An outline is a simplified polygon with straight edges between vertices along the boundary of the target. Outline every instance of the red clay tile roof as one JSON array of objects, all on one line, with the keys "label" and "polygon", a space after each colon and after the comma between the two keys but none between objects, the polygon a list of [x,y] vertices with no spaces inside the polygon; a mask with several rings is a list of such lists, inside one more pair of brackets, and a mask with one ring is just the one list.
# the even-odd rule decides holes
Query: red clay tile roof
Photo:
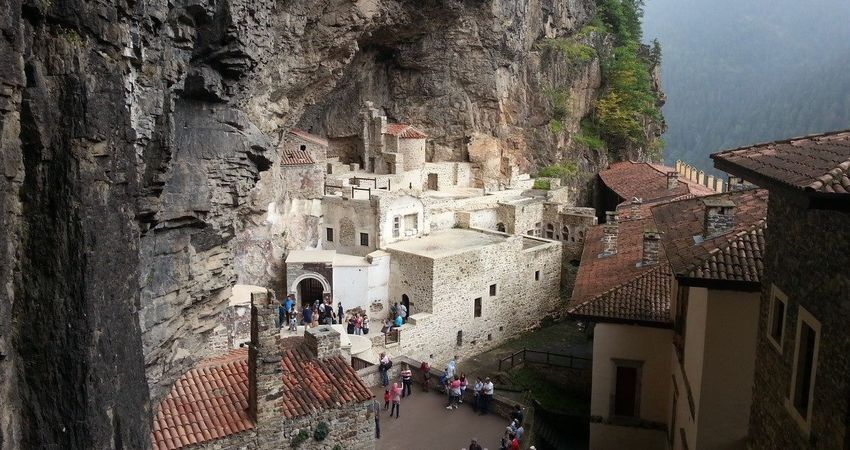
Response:
[{"label": "red clay tile roof", "polygon": [[398,124],[387,124],[385,133],[391,135],[397,136],[401,138],[410,139],[422,139],[427,138],[427,135],[423,132],[409,125],[397,123]]},{"label": "red clay tile roof", "polygon": [[570,316],[583,317],[599,320],[611,319],[619,321],[640,322],[652,322],[666,324],[671,323],[670,309],[671,301],[670,296],[672,275],[665,261],[655,265],[648,271],[627,282],[605,292],[591,299],[580,303],[569,309]]},{"label": "red clay tile roof", "polygon": [[[371,400],[372,393],[348,362],[340,356],[319,360],[302,344],[284,350],[282,362],[283,368],[283,414],[287,419],[316,413],[326,409],[338,408],[347,404]],[[294,341],[294,337],[285,341]]]},{"label": "red clay tile roof", "polygon": [[[752,230],[762,227],[767,211],[768,192],[763,189],[751,189],[718,194],[714,196],[684,200],[659,205],[652,207],[652,214],[659,231],[663,233],[662,243],[672,271],[679,276],[717,280],[759,281],[755,274],[760,273],[764,242],[761,232]],[[708,239],[704,239],[704,221],[705,207],[702,201],[707,198],[730,200],[735,204],[735,225],[730,232]]]},{"label": "red clay tile roof", "polygon": [[835,132],[796,138],[744,147],[717,153],[710,155],[718,168],[735,174],[756,184],[773,181],[799,189],[815,192],[845,194],[850,193],[850,130]]},{"label": "red clay tile roof", "polygon": [[302,130],[294,129],[289,131],[289,133],[303,140],[310,142],[327,147],[328,143],[327,139],[320,136],[314,135]]},{"label": "red clay tile roof", "polygon": [[[654,222],[651,214],[646,214],[642,219],[623,221],[619,221],[619,231],[617,239],[617,253],[609,256],[600,257],[604,246],[602,239],[604,235],[603,229],[605,225],[591,226],[587,231],[581,262],[578,271],[569,307],[574,307],[634,279],[651,270],[656,266],[638,266],[642,258],[643,244],[643,230],[654,227]],[[659,253],[660,265],[665,260],[663,249]]]},{"label": "red clay tile roof", "polygon": [[195,368],[189,371],[176,381],[168,395],[161,401],[159,410],[153,424],[152,442],[154,450],[172,450],[224,437],[255,428],[247,413],[248,374],[247,349],[237,349],[226,355],[202,362]]},{"label": "red clay tile roof", "polygon": [[749,230],[742,231],[730,237],[726,244],[710,252],[708,258],[693,265],[693,267],[688,273],[688,278],[698,278],[718,280],[729,280],[753,282],[760,282],[763,268],[763,257],[765,248],[764,231],[766,227],[766,221],[762,220]]},{"label": "red clay tile roof", "polygon": [[679,175],[677,186],[671,190],[667,189],[667,172],[676,172],[674,168],[656,164],[627,161],[614,163],[598,174],[605,185],[626,201],[630,201],[635,197],[642,199],[644,203],[651,203],[663,199],[669,199],[689,194],[699,196],[715,194],[715,192],[705,186],[690,181]]},{"label": "red clay tile roof", "polygon": [[296,149],[298,150],[283,150],[281,156],[281,165],[287,166],[296,165],[314,164],[315,162],[311,155],[305,150]]}]

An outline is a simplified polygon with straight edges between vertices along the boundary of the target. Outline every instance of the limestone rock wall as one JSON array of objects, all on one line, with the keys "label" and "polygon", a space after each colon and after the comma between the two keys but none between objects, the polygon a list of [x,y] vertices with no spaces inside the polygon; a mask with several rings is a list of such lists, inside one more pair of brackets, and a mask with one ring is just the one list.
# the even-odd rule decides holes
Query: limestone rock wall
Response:
[{"label": "limestone rock wall", "polygon": [[[578,0],[563,1],[543,0],[521,1],[496,0],[458,2],[456,7],[436,10],[427,3],[413,12],[409,22],[382,27],[360,40],[361,48],[333,92],[321,102],[308,108],[300,123],[301,127],[334,137],[356,134],[359,126],[357,108],[365,101],[374,101],[392,120],[411,123],[425,130],[430,136],[428,154],[434,160],[465,160],[474,149],[466,149],[471,140],[485,147],[484,154],[474,156],[486,168],[486,160],[494,160],[495,169],[485,174],[487,178],[507,180],[510,174],[503,165],[502,158],[525,171],[533,171],[542,166],[568,157],[580,162],[589,170],[607,164],[607,155],[586,151],[568,150],[569,133],[553,133],[549,127],[552,111],[551,91],[568,91],[569,118],[564,124],[567,131],[578,132],[580,119],[589,112],[592,101],[598,95],[601,79],[598,59],[584,62],[569,58],[561,52],[547,50],[543,44],[546,39],[572,35],[595,15],[593,2]],[[603,50],[606,42],[587,42]]]},{"label": "limestone rock wall", "polygon": [[[241,213],[257,180],[277,161],[273,137],[297,124],[307,105],[319,104],[341,81],[374,80],[373,92],[402,99],[391,111],[399,118],[418,118],[444,144],[431,150],[447,157],[449,144],[472,131],[495,134],[508,152],[528,154],[529,162],[552,157],[523,132],[546,122],[532,113],[541,101],[526,89],[538,74],[532,44],[542,35],[556,35],[586,20],[593,7],[590,0],[431,0],[320,0],[310,1],[250,0],[0,0],[0,283],[0,448],[146,448],[149,444],[149,421],[154,406],[173,381],[207,353],[206,341],[237,277],[233,238],[244,230]],[[347,91],[344,85],[332,98],[341,104]],[[378,74],[372,78],[358,76],[363,70]]]}]

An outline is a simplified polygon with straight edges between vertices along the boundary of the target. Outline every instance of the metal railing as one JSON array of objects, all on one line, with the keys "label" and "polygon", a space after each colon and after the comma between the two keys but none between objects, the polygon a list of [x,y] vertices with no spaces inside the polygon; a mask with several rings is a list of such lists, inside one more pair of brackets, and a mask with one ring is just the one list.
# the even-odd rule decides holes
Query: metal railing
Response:
[{"label": "metal railing", "polygon": [[546,364],[544,365],[576,369],[592,369],[592,359],[566,354],[555,353],[546,351],[540,351],[523,349],[498,360],[498,365],[499,371],[512,369],[516,366],[527,363]]}]

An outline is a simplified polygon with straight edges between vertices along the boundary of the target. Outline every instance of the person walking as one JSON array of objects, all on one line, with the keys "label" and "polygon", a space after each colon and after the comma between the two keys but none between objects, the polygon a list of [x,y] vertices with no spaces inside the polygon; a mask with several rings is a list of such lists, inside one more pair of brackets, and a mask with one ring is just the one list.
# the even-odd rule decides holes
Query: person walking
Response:
[{"label": "person walking", "polygon": [[375,425],[375,435],[376,439],[380,439],[380,406],[377,400],[373,394],[371,408],[374,415]]},{"label": "person walking", "polygon": [[473,388],[473,411],[477,412],[481,409],[483,382],[480,376],[476,376],[476,381]]},{"label": "person walking", "polygon": [[384,400],[384,410],[389,410],[390,400],[391,402],[391,396],[390,387],[386,386],[388,387],[385,387]]},{"label": "person walking", "polygon": [[363,335],[367,335],[369,332],[369,321],[368,317],[364,314],[362,317],[362,322],[361,326],[362,332]]},{"label": "person walking", "polygon": [[295,299],[294,294],[289,294],[286,298],[284,305],[286,316],[287,323],[289,323],[295,304]]},{"label": "person walking", "polygon": [[338,304],[338,311],[337,315],[339,319],[340,323],[342,323],[343,319],[345,316],[345,315],[342,303],[340,301]]},{"label": "person walking", "polygon": [[389,385],[389,381],[388,372],[392,365],[392,362],[388,355],[382,352],[380,355],[379,369],[380,375],[381,373],[382,382],[385,387]]},{"label": "person walking", "polygon": [[423,375],[423,382],[422,387],[424,392],[429,392],[430,388],[431,376],[431,367],[428,362],[423,360],[420,366],[420,371]]},{"label": "person walking", "polygon": [[396,418],[399,419],[401,393],[402,389],[398,385],[398,383],[393,383],[393,386],[391,390],[391,396],[392,406],[390,412],[391,417],[395,411]]},{"label": "person walking", "polygon": [[313,328],[318,327],[320,322],[319,321],[320,319],[319,308],[315,306],[312,309],[312,318],[313,320],[310,326]]},{"label": "person walking", "polygon": [[407,395],[411,395],[412,376],[412,372],[407,364],[403,364],[400,374],[402,381],[402,399]]},{"label": "person walking", "polygon": [[489,410],[490,403],[493,397],[494,393],[494,386],[492,382],[489,377],[486,377],[482,389],[482,405],[480,414],[484,415],[488,414]]},{"label": "person walking", "polygon": [[293,305],[291,312],[290,311],[289,327],[289,331],[295,333],[293,332],[297,332],[297,312],[294,306]]},{"label": "person walking", "polygon": [[510,416],[514,421],[516,421],[517,425],[521,425],[524,418],[524,414],[523,414],[521,406],[519,404],[515,404]]},{"label": "person walking", "polygon": [[355,318],[355,322],[354,327],[355,335],[362,335],[362,319],[360,315],[356,313]]},{"label": "person walking", "polygon": [[455,375],[448,385],[449,397],[449,403],[445,409],[457,409],[461,390],[460,389],[461,384],[459,376]]},{"label": "person walking", "polygon": [[461,373],[460,378],[460,393],[458,401],[458,403],[463,403],[463,398],[468,385],[468,382],[466,377],[464,373]]},{"label": "person walking", "polygon": [[303,308],[303,315],[302,322],[305,327],[310,326],[312,323],[312,317],[313,311],[311,307],[308,306]]},{"label": "person walking", "polygon": [[354,334],[355,330],[355,319],[353,315],[348,317],[347,322],[347,333],[350,334]]},{"label": "person walking", "polygon": [[398,310],[399,314],[402,318],[403,323],[407,322],[408,311],[406,306],[403,303],[399,305]]}]

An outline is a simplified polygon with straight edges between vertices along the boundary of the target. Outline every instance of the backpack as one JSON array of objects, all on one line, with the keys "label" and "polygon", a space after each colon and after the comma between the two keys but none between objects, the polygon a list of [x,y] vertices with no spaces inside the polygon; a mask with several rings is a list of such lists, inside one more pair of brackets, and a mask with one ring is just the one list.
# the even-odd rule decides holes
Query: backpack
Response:
[{"label": "backpack", "polygon": [[389,370],[392,366],[393,365],[393,361],[390,359],[389,358],[388,362],[385,367],[385,370]]}]

